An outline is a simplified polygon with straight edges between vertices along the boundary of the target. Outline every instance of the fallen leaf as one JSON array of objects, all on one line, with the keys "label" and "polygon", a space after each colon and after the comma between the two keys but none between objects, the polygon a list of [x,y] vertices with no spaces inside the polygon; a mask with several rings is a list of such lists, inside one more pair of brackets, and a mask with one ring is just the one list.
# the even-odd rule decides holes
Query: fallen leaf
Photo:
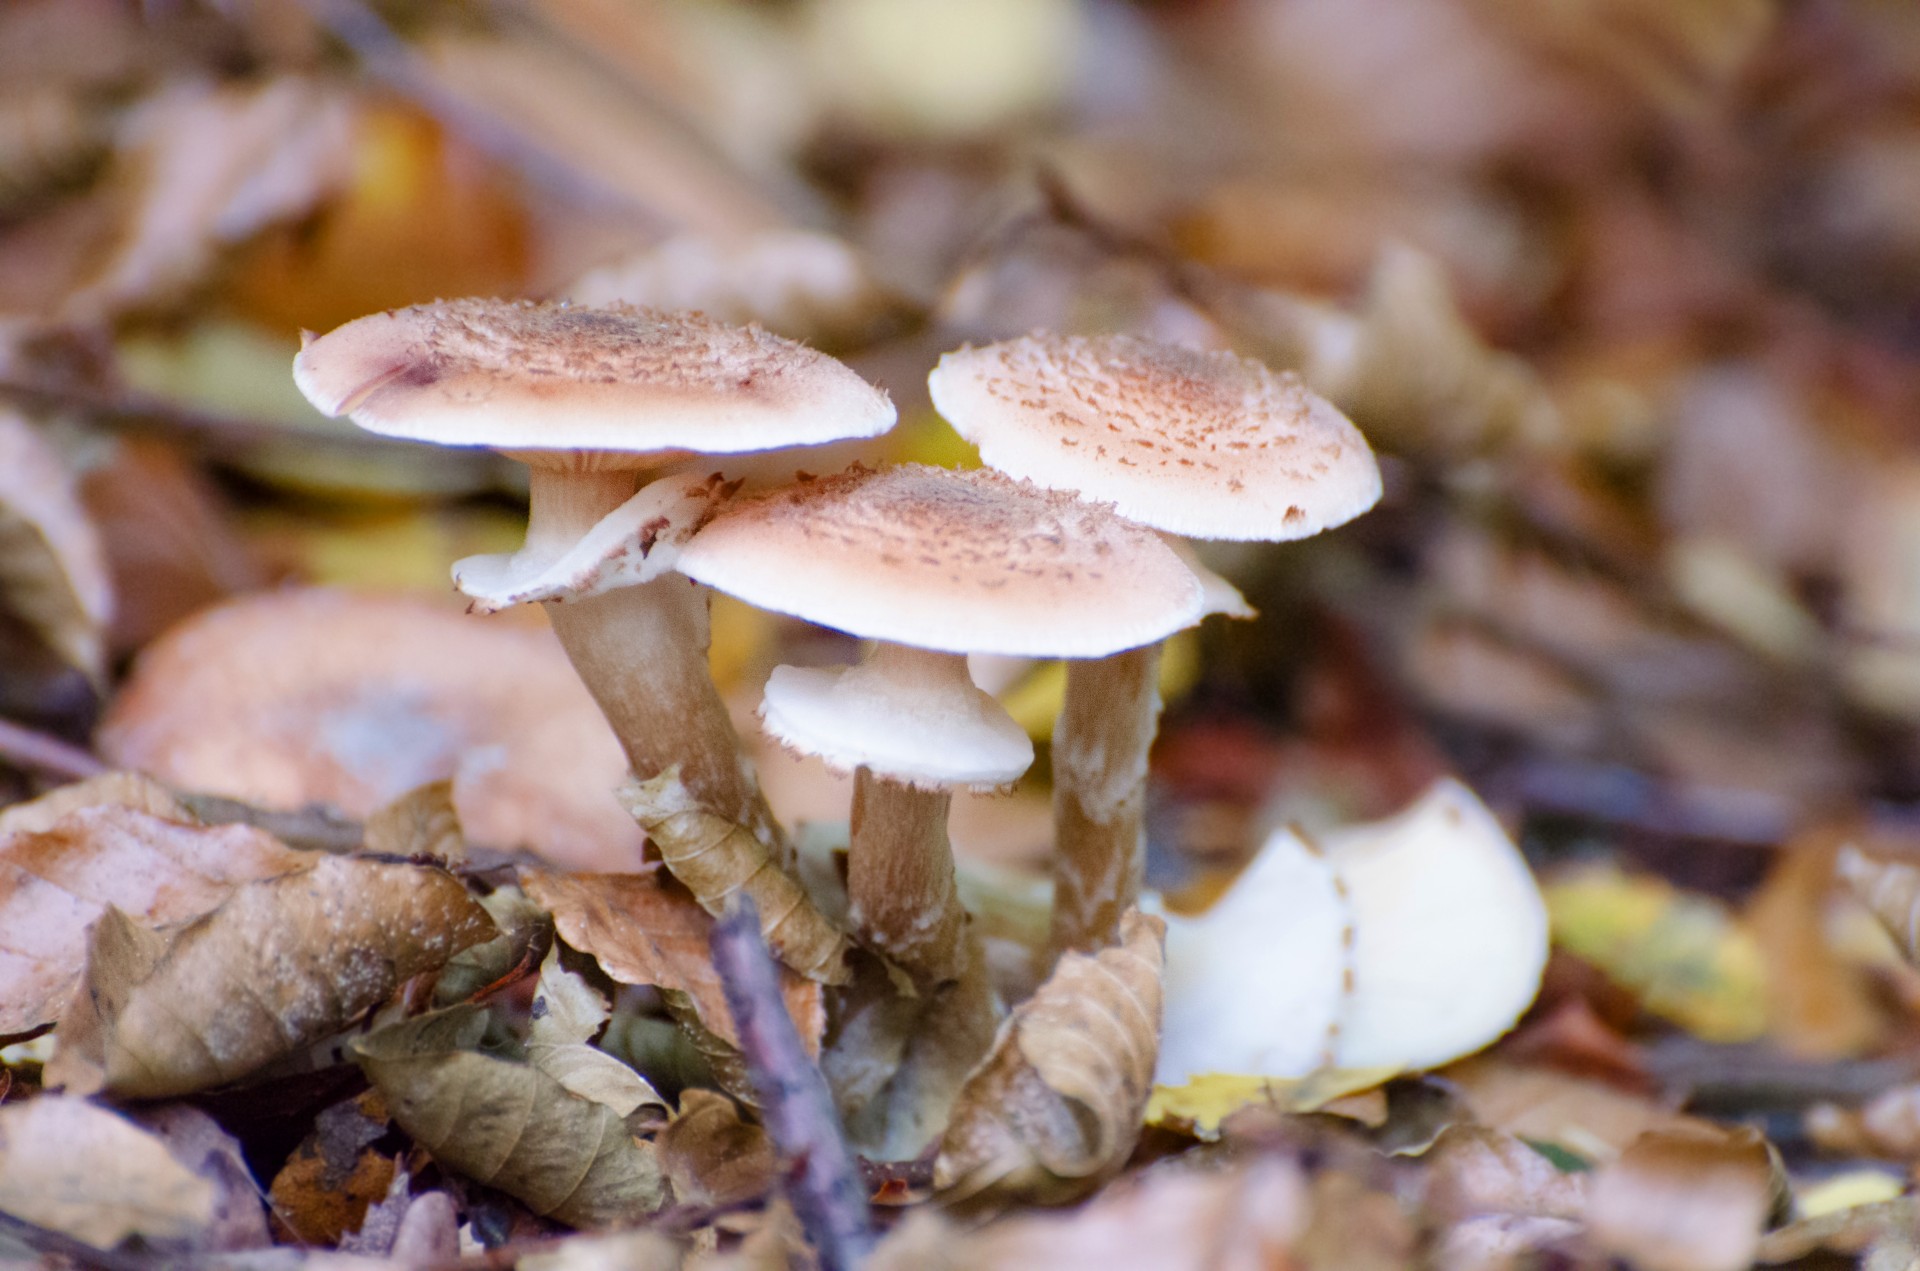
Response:
[{"label": "fallen leaf", "polygon": [[1481,1125],[1455,1125],[1444,1131],[1425,1157],[1427,1165],[1425,1204],[1429,1211],[1456,1222],[1488,1213],[1558,1218],[1580,1218],[1586,1208],[1588,1175],[1561,1171],[1545,1154],[1515,1136]]},{"label": "fallen leaf", "polygon": [[466,844],[453,800],[453,782],[445,780],[423,784],[370,814],[364,826],[363,850],[371,854],[411,858],[429,858],[449,867],[460,865],[466,858]]},{"label": "fallen leaf", "polygon": [[846,956],[851,946],[848,938],[821,913],[794,877],[781,868],[769,849],[750,831],[702,809],[681,780],[675,767],[644,782],[629,776],[617,792],[622,803],[646,833],[675,877],[684,883],[709,915],[720,916],[728,897],[738,891],[752,898],[761,916],[762,933],[772,951],[784,964],[810,979],[829,985],[847,982]]},{"label": "fallen leaf", "polygon": [[1887,930],[1910,963],[1920,966],[1920,865],[1875,859],[1850,846],[1841,849],[1836,866],[1837,873]]},{"label": "fallen leaf", "polygon": [[524,1255],[515,1263],[516,1271],[679,1271],[687,1250],[680,1242],[660,1233],[643,1231],[630,1231],[600,1235],[584,1235],[568,1238],[550,1250]]},{"label": "fallen leaf", "polygon": [[1609,1160],[1650,1130],[1705,1126],[1709,1123],[1682,1116],[1642,1095],[1627,1093],[1605,1083],[1536,1066],[1520,1066],[1496,1057],[1479,1057],[1449,1067],[1444,1075],[1460,1091],[1476,1121],[1530,1142],[1554,1145],[1590,1160]]},{"label": "fallen leaf", "polygon": [[[652,986],[685,994],[699,1020],[722,1042],[737,1049],[738,1036],[707,950],[712,919],[697,903],[669,889],[653,874],[566,875],[523,868],[520,882],[529,897],[552,913],[558,933],[569,946],[593,956],[608,976],[619,983]],[[817,1055],[826,1020],[824,1000],[819,984],[783,969],[783,999],[810,1055]]]},{"label": "fallen leaf", "polygon": [[48,1081],[81,1092],[106,1090],[123,1097],[163,1097],[235,1082],[295,1050],[338,1031],[389,997],[406,978],[442,966],[453,953],[492,936],[492,923],[455,878],[435,868],[326,856],[305,869],[241,887],[218,908],[168,936],[149,931],[109,906],[91,930],[84,984],[59,1022],[59,1049],[48,1068]]},{"label": "fallen leaf", "polygon": [[203,1110],[184,1104],[170,1104],[144,1110],[138,1118],[141,1125],[163,1142],[174,1159],[214,1187],[214,1202],[208,1225],[191,1240],[192,1247],[196,1252],[218,1253],[267,1248],[271,1243],[265,1207],[239,1142]]},{"label": "fallen leaf", "polygon": [[1307,1113],[1321,1110],[1331,1102],[1377,1088],[1404,1070],[1391,1067],[1359,1070],[1321,1069],[1300,1079],[1269,1078],[1242,1074],[1205,1074],[1179,1086],[1155,1085],[1145,1113],[1147,1123],[1189,1129],[1204,1140],[1217,1137],[1223,1122],[1241,1108],[1262,1107],[1284,1112]]},{"label": "fallen leaf", "polygon": [[[63,789],[0,814],[0,824],[11,831],[0,836],[0,930],[7,932],[0,954],[0,1035],[22,1033],[54,1021],[65,1006],[85,966],[89,928],[110,905],[145,925],[162,926],[195,917],[216,907],[242,884],[308,868],[314,857],[288,848],[262,831],[239,825],[211,827],[193,824],[163,791],[142,779],[116,774]],[[127,797],[133,806],[107,800]]]},{"label": "fallen leaf", "polygon": [[290,811],[319,802],[361,819],[420,785],[451,778],[459,818],[471,840],[505,850],[522,846],[571,868],[622,868],[639,864],[643,836],[609,794],[627,767],[618,744],[550,631],[499,621],[481,621],[411,597],[296,588],[246,597],[198,615],[144,650],[98,731],[97,745],[110,762],[146,771],[177,788],[233,797],[266,809]]},{"label": "fallen leaf", "polygon": [[621,1117],[630,1117],[643,1108],[657,1109],[662,1117],[669,1111],[666,1103],[643,1076],[611,1055],[586,1043],[608,1020],[610,1013],[606,1000],[580,976],[560,966],[557,947],[550,950],[542,966],[534,1001],[527,1049],[529,1061],[576,1096],[610,1107]]},{"label": "fallen leaf", "polygon": [[1920,1086],[1904,1085],[1879,1093],[1856,1110],[1818,1103],[1806,1113],[1806,1130],[1814,1142],[1826,1151],[1839,1154],[1867,1155],[1903,1161],[1920,1161]]},{"label": "fallen leaf", "polygon": [[99,536],[80,501],[76,482],[63,461],[25,417],[11,410],[0,410],[0,600],[64,660],[96,680],[105,672],[104,628],[111,618],[113,602],[111,581]]},{"label": "fallen leaf", "polygon": [[444,1166],[512,1195],[534,1212],[574,1226],[593,1227],[635,1222],[662,1208],[669,1190],[652,1146],[632,1138],[622,1115],[606,1105],[576,1096],[536,1067],[478,1053],[488,1018],[475,1007],[456,1007],[390,1026],[354,1043],[357,1060],[386,1100],[396,1122]]},{"label": "fallen leaf", "polygon": [[1770,1039],[1788,1052],[1809,1059],[1843,1059],[1867,1052],[1887,1025],[1863,971],[1840,954],[1827,932],[1837,843],[1829,831],[1800,835],[1782,849],[1761,888],[1747,904],[1743,918],[1765,960]]},{"label": "fallen leaf", "polygon": [[1769,1215],[1784,1194],[1784,1177],[1766,1141],[1755,1130],[1708,1127],[1648,1132],[1637,1140],[1618,1158],[1599,1169],[1590,1189],[1587,1216],[1592,1239],[1604,1249],[1650,1271],[1737,1271],[1752,1264]]},{"label": "fallen leaf", "polygon": [[1684,892],[1656,876],[1624,874],[1612,865],[1590,865],[1562,871],[1544,886],[1557,944],[1603,971],[1609,979],[1634,993],[1648,1010],[1672,1020],[1704,1040],[1722,1042],[1751,1041],[1765,1034],[1768,1011],[1765,960],[1748,929],[1712,897]]},{"label": "fallen leaf", "polygon": [[678,1202],[720,1210],[754,1202],[768,1195],[779,1178],[779,1164],[771,1142],[761,1127],[743,1121],[734,1100],[711,1091],[691,1089],[682,1092],[679,1112],[656,1138],[660,1158]]},{"label": "fallen leaf", "polygon": [[1771,1231],[1758,1243],[1753,1260],[1760,1265],[1795,1263],[1823,1250],[1843,1255],[1865,1254],[1890,1238],[1907,1241],[1906,1258],[1877,1261],[1868,1256],[1855,1264],[1864,1268],[1909,1266],[1916,1251],[1912,1249],[1913,1233],[1920,1224],[1920,1197],[1904,1196],[1896,1199],[1863,1205],[1800,1220]]},{"label": "fallen leaf", "polygon": [[372,1206],[388,1193],[397,1173],[395,1159],[371,1146],[390,1131],[389,1117],[379,1095],[370,1092],[323,1110],[314,1120],[313,1127],[273,1177],[269,1190],[274,1222],[283,1237],[311,1246],[332,1247],[348,1234],[360,1230]]},{"label": "fallen leaf", "polygon": [[948,1201],[1018,1197],[1040,1203],[1063,1203],[1086,1194],[1120,1169],[1140,1135],[1160,1033],[1163,923],[1136,910],[1122,919],[1120,944],[1091,955],[1076,953],[1064,957],[1041,988],[1002,1024],[993,1048],[963,1086],[935,1166],[935,1186]]},{"label": "fallen leaf", "polygon": [[78,1098],[50,1095],[0,1106],[0,1210],[106,1250],[132,1235],[161,1240],[190,1237],[206,1228],[215,1215],[216,1187],[175,1160],[160,1139],[113,1112]]}]

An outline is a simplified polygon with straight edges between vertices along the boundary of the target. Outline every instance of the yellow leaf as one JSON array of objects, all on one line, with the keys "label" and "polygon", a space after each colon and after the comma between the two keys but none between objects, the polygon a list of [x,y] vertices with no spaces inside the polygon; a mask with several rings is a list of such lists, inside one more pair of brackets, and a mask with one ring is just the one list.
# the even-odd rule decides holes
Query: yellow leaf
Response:
[{"label": "yellow leaf", "polygon": [[1220,1125],[1233,1113],[1248,1107],[1262,1107],[1297,1113],[1313,1112],[1344,1096],[1372,1089],[1400,1074],[1400,1068],[1383,1067],[1353,1070],[1325,1069],[1303,1078],[1285,1079],[1229,1074],[1203,1074],[1180,1086],[1155,1085],[1144,1116],[1148,1125],[1187,1125],[1204,1140],[1217,1137]]}]

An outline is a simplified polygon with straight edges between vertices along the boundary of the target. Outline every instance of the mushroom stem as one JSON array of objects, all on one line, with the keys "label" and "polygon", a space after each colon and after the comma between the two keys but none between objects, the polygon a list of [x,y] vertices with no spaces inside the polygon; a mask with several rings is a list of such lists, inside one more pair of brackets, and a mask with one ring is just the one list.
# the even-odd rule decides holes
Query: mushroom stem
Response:
[{"label": "mushroom stem", "polygon": [[[709,810],[747,828],[785,858],[785,843],[740,747],[739,740],[710,675],[706,657],[709,635],[706,589],[671,572],[651,582],[615,589],[587,598],[546,603],[550,623],[578,673],[617,736],[637,777],[647,781],[677,762],[687,788]],[[557,556],[634,493],[634,472],[583,472],[533,468],[526,553]]]},{"label": "mushroom stem", "polygon": [[967,916],[958,896],[952,852],[946,828],[951,792],[921,790],[877,775],[863,766],[857,770],[851,815],[848,886],[851,922],[861,939],[907,969],[918,983],[929,986],[957,979],[966,965]]},{"label": "mushroom stem", "polygon": [[1052,739],[1055,834],[1055,897],[1050,945],[1054,956],[1069,950],[1096,952],[1118,939],[1120,919],[1140,895],[1145,857],[1144,810],[1148,757],[1161,709],[1157,683],[1162,645],[1158,642],[1097,659],[1069,661],[1065,699]]}]

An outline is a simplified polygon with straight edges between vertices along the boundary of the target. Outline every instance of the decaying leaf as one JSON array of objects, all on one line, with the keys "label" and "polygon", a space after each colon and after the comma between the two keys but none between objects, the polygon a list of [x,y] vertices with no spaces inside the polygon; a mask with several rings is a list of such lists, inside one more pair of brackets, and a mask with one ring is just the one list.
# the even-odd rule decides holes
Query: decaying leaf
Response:
[{"label": "decaying leaf", "polygon": [[1515,1136],[1482,1125],[1460,1124],[1445,1130],[1425,1157],[1428,1166],[1425,1202],[1428,1210],[1455,1222],[1490,1213],[1555,1218],[1579,1218],[1586,1204],[1588,1174],[1562,1172],[1541,1152]]},{"label": "decaying leaf", "polygon": [[[1862,1205],[1799,1220],[1768,1233],[1758,1244],[1754,1261],[1762,1266],[1797,1262],[1822,1250],[1844,1255],[1864,1255],[1856,1265],[1873,1270],[1910,1266],[1918,1251],[1914,1249],[1914,1232],[1920,1228],[1920,1196],[1910,1196]],[[1886,1248],[1899,1256],[1878,1260],[1872,1256],[1877,1249]]]},{"label": "decaying leaf", "polygon": [[272,1179],[269,1192],[275,1226],[286,1236],[308,1245],[329,1246],[362,1227],[370,1208],[389,1192],[397,1173],[393,1157],[376,1149],[373,1144],[391,1131],[385,1105],[377,1093],[369,1092],[321,1111],[315,1118],[313,1127]]},{"label": "decaying leaf", "polygon": [[239,885],[309,867],[314,857],[291,849],[257,829],[237,825],[210,827],[193,824],[162,790],[141,778],[115,774],[61,790],[0,815],[0,884],[0,929],[7,933],[0,952],[0,1035],[21,1033],[54,1021],[65,1006],[85,964],[88,928],[110,906],[149,926],[170,925],[212,910]]},{"label": "decaying leaf", "polygon": [[1766,1221],[1784,1194],[1784,1176],[1766,1141],[1754,1130],[1707,1127],[1648,1132],[1599,1172],[1591,1185],[1587,1215],[1591,1236],[1601,1247],[1650,1271],[1738,1271],[1752,1263]]},{"label": "decaying leaf", "polygon": [[658,1232],[626,1231],[601,1235],[575,1236],[546,1251],[525,1255],[516,1262],[516,1271],[678,1271],[683,1267],[686,1250],[682,1243]]},{"label": "decaying leaf", "polygon": [[1877,860],[1853,847],[1842,848],[1837,861],[1837,872],[1891,935],[1908,961],[1920,966],[1920,867],[1911,863]]},{"label": "decaying leaf", "polygon": [[1119,1170],[1139,1137],[1160,1033],[1163,923],[1136,911],[1122,919],[1120,944],[1093,955],[1071,954],[1062,959],[1046,983],[1002,1024],[993,1049],[963,1087],[936,1164],[935,1185],[949,1200],[1020,1197],[1042,1203],[1061,1203],[1083,1195]]},{"label": "decaying leaf", "polygon": [[711,1091],[691,1089],[682,1092],[679,1112],[656,1138],[660,1157],[678,1202],[722,1209],[758,1200],[768,1193],[777,1179],[779,1166],[771,1141],[760,1127],[743,1121],[733,1100]]},{"label": "decaying leaf", "polygon": [[190,1242],[194,1250],[209,1253],[240,1251],[267,1247],[271,1243],[266,1211],[239,1142],[204,1111],[182,1102],[145,1108],[138,1117],[141,1127],[159,1138],[174,1160],[214,1187],[214,1201],[209,1222]]},{"label": "decaying leaf", "polygon": [[669,1191],[653,1147],[632,1138],[621,1112],[572,1093],[536,1066],[489,1057],[476,1049],[486,1030],[486,1014],[473,1007],[457,1007],[393,1025],[355,1043],[353,1052],[386,1101],[396,1122],[445,1166],[514,1196],[535,1212],[574,1226],[592,1227],[635,1222],[665,1205]]},{"label": "decaying leaf", "polygon": [[466,858],[466,844],[453,799],[453,783],[448,779],[422,785],[375,811],[365,822],[363,848],[369,853],[402,857],[431,858],[449,866],[459,865]]},{"label": "decaying leaf", "polygon": [[105,1090],[123,1097],[164,1097],[237,1081],[301,1047],[339,1031],[414,975],[437,968],[456,952],[493,935],[491,922],[458,881],[440,869],[327,856],[303,870],[241,887],[218,908],[171,934],[154,933],[109,906],[91,929],[84,982],[59,1023],[59,1050],[48,1069],[49,1080],[78,1093]]},{"label": "decaying leaf", "polygon": [[643,1076],[611,1055],[586,1043],[606,1022],[611,1012],[602,996],[580,976],[560,966],[557,948],[550,950],[542,967],[534,1004],[527,1050],[530,1061],[574,1095],[609,1107],[624,1118],[645,1107],[665,1115],[668,1106]]},{"label": "decaying leaf", "polygon": [[1380,1086],[1403,1071],[1397,1067],[1358,1070],[1320,1069],[1299,1080],[1236,1074],[1206,1074],[1179,1086],[1155,1085],[1145,1116],[1149,1124],[1175,1126],[1208,1140],[1217,1136],[1224,1121],[1235,1112],[1248,1107],[1299,1113],[1319,1111],[1332,1102],[1365,1092],[1377,1092]]},{"label": "decaying leaf", "polygon": [[[653,874],[566,875],[529,869],[521,872],[521,883],[528,896],[552,913],[557,930],[568,945],[594,957],[608,976],[620,983],[652,986],[685,994],[699,1019],[721,1042],[737,1048],[738,1036],[707,950],[712,919],[699,905],[667,887]],[[825,1026],[824,998],[819,984],[783,970],[783,996],[809,1054],[816,1054]]]},{"label": "decaying leaf", "polygon": [[845,959],[851,943],[820,911],[792,875],[787,872],[753,833],[703,809],[680,779],[677,769],[671,768],[648,782],[629,777],[617,791],[621,802],[648,835],[673,875],[689,888],[708,914],[719,916],[732,893],[742,892],[755,900],[767,945],[786,965],[810,979],[827,984],[843,984],[849,976]]},{"label": "decaying leaf", "polygon": [[64,463],[24,417],[11,410],[0,410],[0,603],[24,620],[57,655],[95,679],[104,672],[104,629],[112,610],[111,582],[99,537],[79,500],[76,482]]},{"label": "decaying leaf", "polygon": [[0,1106],[0,1210],[72,1236],[100,1248],[111,1248],[132,1234],[163,1240],[190,1236],[204,1229],[214,1218],[216,1187],[175,1160],[160,1139],[112,1112],[79,1098],[50,1095]]},{"label": "decaying leaf", "polygon": [[1275,834],[1224,897],[1199,918],[1168,918],[1165,1034],[1155,1080],[1175,1086],[1212,1074],[1295,1079],[1323,1069],[1352,1071],[1430,1068],[1480,1048],[1508,1029],[1533,1000],[1547,956],[1546,908],[1523,858],[1488,809],[1463,784],[1444,779],[1399,817],[1326,835],[1317,848],[1290,830]]}]

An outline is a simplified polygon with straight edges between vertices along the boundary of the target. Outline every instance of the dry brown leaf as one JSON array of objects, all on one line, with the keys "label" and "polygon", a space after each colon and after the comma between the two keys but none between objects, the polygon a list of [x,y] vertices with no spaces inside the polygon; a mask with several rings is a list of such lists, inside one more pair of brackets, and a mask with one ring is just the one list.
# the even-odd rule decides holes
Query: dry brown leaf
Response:
[{"label": "dry brown leaf", "polygon": [[111,1248],[132,1234],[151,1239],[175,1239],[200,1233],[214,1218],[216,1187],[175,1160],[160,1139],[110,1111],[78,1098],[50,1095],[0,1106],[0,1211],[64,1233],[100,1248]]},{"label": "dry brown leaf", "polygon": [[1834,893],[1832,886],[1836,844],[1828,831],[1799,836],[1781,851],[1763,886],[1748,903],[1744,916],[1766,965],[1770,1039],[1786,1051],[1808,1059],[1841,1059],[1867,1052],[1887,1024],[1861,968],[1840,956],[1828,934],[1828,912]]},{"label": "dry brown leaf", "polygon": [[[1793,1222],[1768,1233],[1759,1243],[1754,1260],[1762,1266],[1796,1262],[1822,1251],[1846,1255],[1869,1254],[1855,1265],[1875,1271],[1885,1268],[1912,1266],[1915,1253],[1912,1247],[1915,1232],[1920,1229],[1920,1196],[1908,1196],[1886,1201],[1856,1206]],[[1870,1256],[1875,1247],[1906,1240],[1905,1258],[1878,1262]]]},{"label": "dry brown leaf", "polygon": [[[164,809],[172,800],[150,783],[121,773],[55,791],[37,802],[8,809],[3,824],[19,828],[0,837],[0,997],[0,1035],[22,1033],[54,1021],[65,1006],[86,962],[87,930],[109,905],[150,926],[176,923],[214,909],[239,885],[305,868],[314,862],[310,854],[293,851],[260,830],[238,825],[206,827],[151,813],[147,808]],[[128,798],[133,806],[109,800]]]},{"label": "dry brown leaf", "polygon": [[1073,954],[1062,959],[1046,983],[1003,1023],[992,1050],[963,1087],[936,1164],[935,1185],[949,1200],[960,1201],[986,1194],[1057,1204],[1082,1196],[1119,1170],[1139,1138],[1159,1041],[1164,923],[1133,910],[1121,920],[1121,943],[1095,955]]},{"label": "dry brown leaf", "polygon": [[[712,920],[698,904],[669,889],[653,874],[566,875],[529,869],[521,872],[521,885],[529,897],[552,913],[558,933],[568,945],[594,957],[608,976],[620,983],[652,986],[685,994],[701,1024],[728,1047],[738,1047],[738,1036],[707,950]],[[824,997],[819,984],[783,969],[783,996],[809,1054],[816,1054],[825,1025]]]},{"label": "dry brown leaf", "polygon": [[656,1137],[661,1161],[679,1203],[723,1209],[758,1201],[771,1190],[778,1177],[779,1165],[772,1145],[762,1128],[742,1121],[736,1103],[722,1094],[691,1088],[681,1093],[679,1114]]},{"label": "dry brown leaf", "polygon": [[421,785],[374,812],[365,823],[363,849],[369,853],[418,858],[433,858],[451,868],[466,859],[466,843],[454,804],[452,780],[442,780]]},{"label": "dry brown leaf", "polygon": [[1479,1125],[1456,1125],[1445,1130],[1425,1157],[1427,1168],[1427,1210],[1452,1220],[1463,1220],[1488,1213],[1559,1218],[1579,1218],[1585,1206],[1587,1175],[1562,1172],[1539,1151],[1510,1134]]},{"label": "dry brown leaf", "polygon": [[631,1117],[642,1108],[663,1117],[669,1107],[644,1077],[615,1057],[586,1043],[611,1016],[606,1000],[581,977],[560,965],[557,947],[550,949],[542,967],[531,1011],[532,1020],[527,1048],[529,1060],[574,1095],[610,1107],[621,1117]]},{"label": "dry brown leaf", "polygon": [[617,792],[622,803],[647,834],[674,876],[686,885],[707,912],[718,917],[735,891],[751,896],[761,917],[762,933],[770,948],[786,965],[810,979],[833,985],[847,982],[849,939],[818,909],[797,880],[782,868],[767,846],[750,831],[703,809],[681,780],[675,767],[646,782],[629,776]]},{"label": "dry brown leaf", "polygon": [[1589,1159],[1611,1159],[1649,1130],[1707,1126],[1705,1122],[1677,1114],[1643,1096],[1630,1094],[1605,1083],[1549,1069],[1482,1057],[1450,1066],[1444,1074],[1460,1091],[1476,1121],[1526,1140],[1559,1145]]},{"label": "dry brown leaf", "polygon": [[1899,1160],[1920,1161],[1920,1086],[1905,1085],[1881,1092],[1857,1110],[1826,1104],[1817,1105],[1808,1111],[1805,1122],[1808,1134],[1821,1149],[1836,1154],[1870,1155]]},{"label": "dry brown leaf", "polygon": [[1920,865],[1875,859],[1850,846],[1841,850],[1836,866],[1837,872],[1890,934],[1909,962],[1920,965]]},{"label": "dry brown leaf", "polygon": [[1587,1213],[1590,1235],[1602,1248],[1648,1271],[1737,1271],[1751,1264],[1768,1217],[1785,1182],[1767,1143],[1755,1130],[1707,1127],[1648,1132],[1598,1172],[1591,1185]]},{"label": "dry brown leaf", "polygon": [[1288,1251],[1306,1230],[1309,1218],[1308,1180],[1296,1161],[1271,1155],[1231,1169],[1212,1171],[1175,1164],[1143,1172],[1116,1183],[1082,1208],[1061,1214],[1023,1214],[967,1233],[929,1206],[917,1208],[878,1246],[868,1271],[1107,1271],[1127,1267],[1151,1267],[1158,1271],[1299,1267]]},{"label": "dry brown leaf", "polygon": [[195,824],[199,820],[167,787],[140,773],[116,771],[60,786],[38,797],[0,809],[0,834],[47,831],[53,828],[61,819],[81,809],[110,805],[142,812],[161,819],[186,824]]},{"label": "dry brown leaf", "polygon": [[148,1108],[139,1114],[139,1123],[163,1142],[172,1158],[214,1187],[214,1201],[210,1222],[190,1241],[194,1251],[212,1253],[259,1249],[271,1245],[266,1209],[239,1142],[204,1111],[182,1102]]},{"label": "dry brown leaf", "polygon": [[658,1232],[629,1231],[600,1235],[573,1236],[546,1251],[521,1256],[516,1263],[516,1271],[679,1271],[687,1251],[680,1242]]},{"label": "dry brown leaf", "polygon": [[79,500],[76,482],[63,462],[25,417],[11,410],[0,410],[0,600],[66,662],[97,679],[104,671],[104,629],[112,614],[111,582],[99,537]]},{"label": "dry brown leaf", "polygon": [[535,1212],[574,1226],[592,1227],[634,1222],[662,1208],[669,1190],[652,1146],[633,1139],[620,1112],[571,1093],[537,1067],[493,1058],[475,1050],[486,1030],[487,1016],[474,1007],[457,1007],[385,1028],[353,1044],[358,1061],[385,1098],[396,1122],[445,1166],[514,1196]]},{"label": "dry brown leaf", "polygon": [[269,1190],[275,1227],[282,1239],[325,1248],[338,1244],[342,1237],[361,1228],[371,1206],[387,1195],[396,1173],[395,1160],[370,1145],[389,1132],[389,1118],[378,1094],[370,1092],[320,1111],[311,1130],[274,1177]]},{"label": "dry brown leaf", "polygon": [[440,869],[327,856],[307,869],[241,887],[217,909],[167,936],[143,929],[116,908],[106,908],[89,936],[86,977],[58,1027],[59,1048],[48,1068],[48,1081],[78,1092],[108,1091],[121,1097],[163,1097],[235,1082],[299,1048],[339,1031],[414,975],[440,967],[453,953],[493,936],[493,924],[460,882]]}]

